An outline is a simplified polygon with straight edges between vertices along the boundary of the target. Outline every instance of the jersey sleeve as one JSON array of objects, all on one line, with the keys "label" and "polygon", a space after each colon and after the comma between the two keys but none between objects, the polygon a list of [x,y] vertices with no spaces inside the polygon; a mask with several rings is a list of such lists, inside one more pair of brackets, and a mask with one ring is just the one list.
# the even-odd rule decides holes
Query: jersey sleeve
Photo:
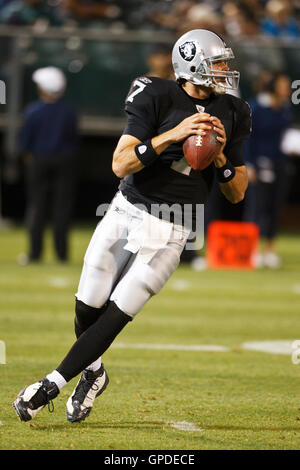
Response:
[{"label": "jersey sleeve", "polygon": [[226,145],[224,149],[224,153],[227,158],[232,164],[232,165],[236,167],[245,165],[245,162],[243,148],[243,142],[241,141],[231,145]]},{"label": "jersey sleeve", "polygon": [[252,125],[251,114],[251,109],[248,103],[244,101],[240,100],[238,106],[235,106],[234,117],[235,115],[233,133],[231,139],[226,145],[224,149],[224,153],[230,162],[235,166],[240,166],[245,165],[244,157],[243,152],[243,143],[250,137]]},{"label": "jersey sleeve", "polygon": [[123,135],[130,135],[134,137],[135,137],[141,141],[144,141],[151,138],[156,135],[153,129],[149,124],[148,122],[144,120],[133,114],[129,114],[127,122],[123,132]]},{"label": "jersey sleeve", "polygon": [[128,120],[125,128],[122,134],[128,134],[133,136],[142,141],[153,137],[157,135],[158,121],[158,114],[161,91],[161,84],[156,82],[153,78],[143,77],[139,77],[132,82],[131,87],[125,101],[125,110],[128,116]]}]

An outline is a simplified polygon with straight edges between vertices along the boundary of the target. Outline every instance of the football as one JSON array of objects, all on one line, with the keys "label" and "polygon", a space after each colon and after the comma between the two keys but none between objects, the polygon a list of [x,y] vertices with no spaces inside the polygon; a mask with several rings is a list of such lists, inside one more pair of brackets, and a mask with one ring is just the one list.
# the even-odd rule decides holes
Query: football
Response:
[{"label": "football", "polygon": [[213,125],[209,122],[205,122],[205,124],[210,125],[211,129],[206,129],[206,135],[203,136],[199,135],[191,135],[184,141],[183,146],[183,152],[186,159],[190,166],[195,170],[202,170],[211,164],[217,155],[220,149],[221,143],[217,139],[218,133],[213,130]]}]

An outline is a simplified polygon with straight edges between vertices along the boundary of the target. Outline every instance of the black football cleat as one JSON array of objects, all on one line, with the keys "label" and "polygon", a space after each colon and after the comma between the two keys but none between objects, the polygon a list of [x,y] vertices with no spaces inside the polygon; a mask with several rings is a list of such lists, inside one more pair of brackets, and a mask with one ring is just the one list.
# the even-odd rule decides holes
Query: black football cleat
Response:
[{"label": "black football cleat", "polygon": [[13,402],[13,406],[17,414],[21,421],[29,421],[35,417],[37,413],[43,409],[47,404],[50,412],[54,411],[52,400],[59,394],[59,390],[57,386],[54,382],[50,382],[47,378],[43,378],[40,382],[35,383],[27,387],[19,393],[17,399]]},{"label": "black football cleat", "polygon": [[66,412],[67,420],[71,422],[78,422],[83,420],[88,417],[92,409],[95,398],[102,394],[110,381],[102,363],[99,370],[96,372],[89,370],[84,370],[72,394],[68,400],[66,407]]}]

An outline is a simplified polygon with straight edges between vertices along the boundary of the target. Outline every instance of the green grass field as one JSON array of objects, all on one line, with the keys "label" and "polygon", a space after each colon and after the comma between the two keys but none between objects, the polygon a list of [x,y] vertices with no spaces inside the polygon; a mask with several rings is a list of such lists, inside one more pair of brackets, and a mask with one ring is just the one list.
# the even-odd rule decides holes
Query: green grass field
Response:
[{"label": "green grass field", "polygon": [[[300,449],[300,365],[293,365],[290,354],[274,354],[243,349],[243,343],[255,341],[300,340],[300,236],[281,235],[277,247],[285,262],[281,270],[241,271],[209,271],[195,272],[187,267],[180,267],[160,294],[153,298],[133,322],[129,324],[116,340],[115,345],[103,357],[110,379],[108,390],[97,400],[90,417],[84,423],[70,424],[65,420],[65,404],[77,380],[71,381],[61,392],[55,401],[55,412],[50,414],[46,408],[30,423],[20,423],[10,403],[24,386],[37,381],[57,366],[73,342],[74,296],[79,278],[83,256],[93,229],[78,228],[72,232],[72,261],[66,266],[53,261],[51,242],[48,234],[46,255],[44,264],[21,267],[16,264],[17,255],[26,248],[26,238],[23,230],[17,229],[0,233],[0,339],[6,343],[6,364],[0,364],[0,449],[83,449],[128,450],[275,449]],[[196,351],[173,349],[160,349],[160,345],[218,345],[229,349],[222,351]],[[195,426],[192,430],[176,429],[171,424],[185,421]],[[155,345],[159,349],[133,348],[140,344]]]}]

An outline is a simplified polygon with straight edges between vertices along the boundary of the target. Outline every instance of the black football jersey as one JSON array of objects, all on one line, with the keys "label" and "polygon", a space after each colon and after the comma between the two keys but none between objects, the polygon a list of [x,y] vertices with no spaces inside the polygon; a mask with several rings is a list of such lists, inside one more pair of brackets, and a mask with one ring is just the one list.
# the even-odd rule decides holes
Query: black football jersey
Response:
[{"label": "black football jersey", "polygon": [[[131,135],[142,141],[152,138],[169,130],[177,125],[184,119],[198,111],[204,111],[219,118],[222,122],[226,131],[227,141],[224,153],[234,166],[244,165],[242,150],[242,142],[249,137],[251,128],[250,106],[241,99],[228,94],[219,95],[212,93],[209,98],[202,100],[190,97],[179,84],[174,81],[148,76],[138,78],[134,80],[126,100],[125,109],[128,115],[128,121],[123,133]],[[150,204],[202,204],[206,202],[213,182],[215,167],[213,163],[203,171],[191,169],[184,157],[182,147],[183,141],[171,145],[163,151],[154,163],[138,172],[127,176],[121,182],[119,188],[131,203],[143,205],[150,208]]]}]

